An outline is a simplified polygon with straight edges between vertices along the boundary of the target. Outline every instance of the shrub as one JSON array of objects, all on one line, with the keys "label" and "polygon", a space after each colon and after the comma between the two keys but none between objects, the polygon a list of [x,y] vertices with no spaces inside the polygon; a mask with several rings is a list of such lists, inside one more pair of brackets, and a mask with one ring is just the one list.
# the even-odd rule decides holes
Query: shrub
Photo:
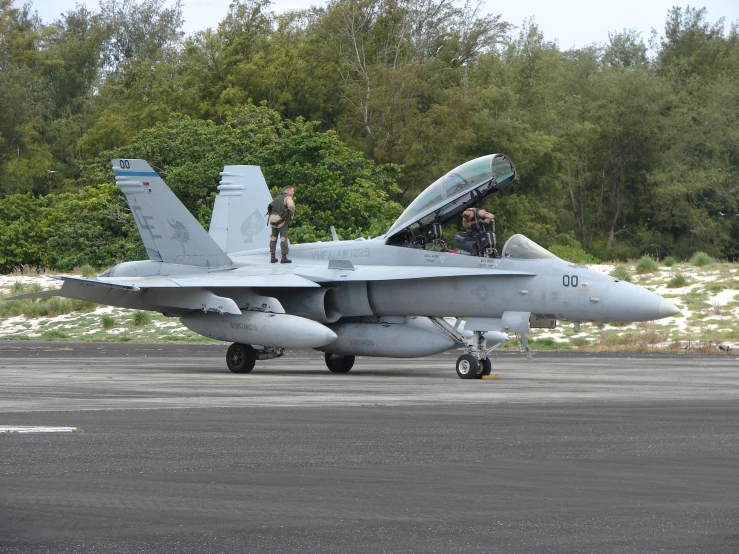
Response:
[{"label": "shrub", "polygon": [[672,288],[679,288],[683,287],[687,285],[687,280],[685,276],[681,274],[676,274],[667,282],[667,287]]},{"label": "shrub", "polygon": [[697,252],[691,257],[690,262],[697,267],[702,267],[714,262],[713,258],[704,252]]},{"label": "shrub", "polygon": [[531,349],[544,350],[554,350],[566,348],[570,345],[564,343],[559,343],[550,337],[542,337],[544,338],[530,339],[529,342]]},{"label": "shrub", "polygon": [[600,260],[582,249],[576,247],[561,245],[554,245],[549,248],[550,252],[563,260],[578,264],[595,264],[600,263]]},{"label": "shrub", "polygon": [[41,336],[41,340],[60,340],[67,339],[68,335],[62,331],[56,330],[45,331]]},{"label": "shrub", "polygon": [[148,312],[144,311],[136,311],[133,316],[133,326],[137,327],[142,326],[150,324],[152,320],[151,316]]},{"label": "shrub", "polygon": [[85,277],[92,277],[97,275],[97,271],[91,264],[85,264],[78,268],[75,268],[75,272],[77,272]]},{"label": "shrub", "polygon": [[654,272],[658,270],[658,265],[655,259],[650,256],[642,256],[636,264],[636,273],[641,274]]},{"label": "shrub", "polygon": [[110,329],[114,327],[116,323],[115,319],[110,315],[108,314],[104,314],[101,318],[101,324],[104,330],[105,329]]},{"label": "shrub", "polygon": [[671,267],[675,265],[677,261],[674,257],[670,256],[668,256],[663,260],[663,264],[667,267]]},{"label": "shrub", "polygon": [[88,311],[94,309],[95,305],[90,302],[53,296],[45,298],[35,299],[28,299],[13,301],[0,301],[0,317],[15,317],[22,315],[28,318],[53,317],[77,311]]},{"label": "shrub", "polygon": [[627,267],[623,265],[618,265],[614,269],[609,275],[622,281],[631,282],[631,273]]},{"label": "shrub", "polygon": [[11,287],[11,291],[12,295],[17,295],[22,294],[25,292],[25,288],[24,284],[20,281],[15,281]]}]

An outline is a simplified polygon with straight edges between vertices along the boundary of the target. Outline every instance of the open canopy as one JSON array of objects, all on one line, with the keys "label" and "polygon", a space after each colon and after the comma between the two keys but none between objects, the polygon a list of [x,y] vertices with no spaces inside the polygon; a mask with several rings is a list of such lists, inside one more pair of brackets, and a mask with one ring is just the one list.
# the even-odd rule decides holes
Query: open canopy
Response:
[{"label": "open canopy", "polygon": [[442,224],[516,180],[516,170],[510,159],[502,154],[493,154],[469,161],[454,169],[433,183],[418,196],[406,209],[385,235],[390,237],[415,224],[424,225],[435,223]]}]

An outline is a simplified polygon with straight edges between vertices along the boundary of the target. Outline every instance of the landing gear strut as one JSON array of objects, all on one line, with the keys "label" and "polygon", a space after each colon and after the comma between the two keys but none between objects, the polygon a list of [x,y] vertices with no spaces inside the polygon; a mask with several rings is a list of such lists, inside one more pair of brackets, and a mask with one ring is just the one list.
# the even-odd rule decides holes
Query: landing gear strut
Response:
[{"label": "landing gear strut", "polygon": [[325,363],[330,371],[336,373],[346,373],[351,370],[355,361],[355,356],[333,354],[329,353],[325,353]]}]

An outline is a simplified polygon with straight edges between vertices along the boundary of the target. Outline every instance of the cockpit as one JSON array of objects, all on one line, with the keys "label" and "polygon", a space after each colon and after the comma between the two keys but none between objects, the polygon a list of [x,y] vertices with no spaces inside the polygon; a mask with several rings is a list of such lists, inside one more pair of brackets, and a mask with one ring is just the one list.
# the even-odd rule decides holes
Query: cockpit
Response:
[{"label": "cockpit", "polygon": [[[422,249],[446,250],[447,246],[442,235],[442,226],[470,210],[477,216],[477,205],[493,194],[501,190],[516,180],[517,176],[515,167],[509,158],[502,154],[493,154],[469,161],[454,169],[433,183],[418,196],[406,209],[386,234],[387,244]],[[495,241],[494,221],[485,221],[481,219],[475,225],[471,225],[464,235],[455,236],[454,243],[458,250],[474,255],[498,257]]]},{"label": "cockpit", "polygon": [[541,246],[520,234],[517,234],[510,237],[503,248],[502,257],[507,258],[523,260],[555,258],[556,256]]}]

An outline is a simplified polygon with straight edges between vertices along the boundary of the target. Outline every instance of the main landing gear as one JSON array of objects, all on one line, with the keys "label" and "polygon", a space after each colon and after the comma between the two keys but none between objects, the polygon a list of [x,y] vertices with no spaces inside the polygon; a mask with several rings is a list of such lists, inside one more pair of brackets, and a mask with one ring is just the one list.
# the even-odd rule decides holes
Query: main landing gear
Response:
[{"label": "main landing gear", "polygon": [[336,373],[348,373],[352,368],[355,361],[355,356],[326,353],[325,356],[325,363],[330,371]]},{"label": "main landing gear", "polygon": [[284,355],[284,349],[278,348],[265,348],[257,350],[251,345],[246,344],[234,343],[227,349],[226,359],[227,365],[230,371],[234,373],[250,373],[254,367],[257,360],[263,360],[272,359]]},{"label": "main landing gear", "polygon": [[256,359],[257,358],[255,349],[250,345],[235,343],[228,348],[226,357],[227,365],[230,371],[234,373],[247,373],[251,372],[255,365]]}]

